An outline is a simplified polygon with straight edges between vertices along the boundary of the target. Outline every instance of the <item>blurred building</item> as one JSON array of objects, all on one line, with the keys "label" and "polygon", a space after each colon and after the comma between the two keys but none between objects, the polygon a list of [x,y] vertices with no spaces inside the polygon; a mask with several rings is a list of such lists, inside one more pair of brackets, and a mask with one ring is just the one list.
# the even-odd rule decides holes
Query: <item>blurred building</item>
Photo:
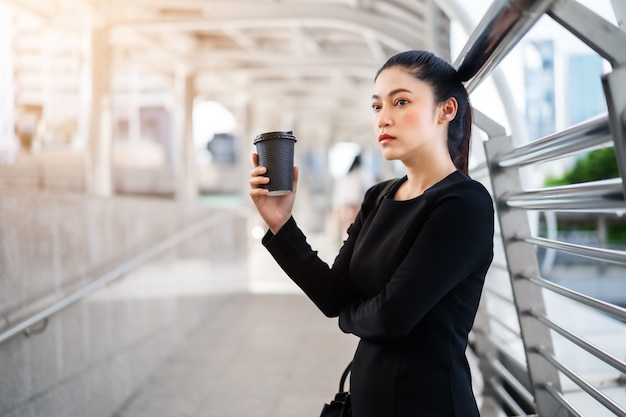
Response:
[{"label": "blurred building", "polygon": [[566,57],[567,69],[564,74],[565,78],[565,92],[568,105],[563,107],[568,125],[573,125],[598,115],[606,111],[606,104],[601,81],[601,77],[604,72],[603,59],[596,54],[588,53],[572,53]]},{"label": "blurred building", "polygon": [[555,131],[556,117],[554,59],[554,42],[550,39],[545,40],[535,40],[527,42],[524,47],[524,73],[525,105],[525,116],[527,123],[529,140],[535,140]]}]

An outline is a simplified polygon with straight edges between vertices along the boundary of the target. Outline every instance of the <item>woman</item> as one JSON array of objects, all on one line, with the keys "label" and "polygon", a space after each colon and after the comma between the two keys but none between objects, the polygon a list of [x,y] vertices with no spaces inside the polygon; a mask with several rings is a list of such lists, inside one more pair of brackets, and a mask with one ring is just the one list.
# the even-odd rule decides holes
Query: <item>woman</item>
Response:
[{"label": "woman", "polygon": [[472,390],[470,371],[465,354],[468,338],[478,306],[485,276],[493,256],[493,207],[491,197],[484,187],[467,175],[471,122],[471,109],[467,93],[454,68],[433,54],[423,51],[407,51],[390,58],[376,75],[372,100],[374,127],[383,156],[389,160],[400,160],[406,169],[406,177],[376,185],[367,191],[359,213],[348,229],[348,236],[330,269],[312,250],[291,215],[299,169],[294,168],[294,193],[281,197],[269,197],[261,185],[268,182],[257,156],[253,155],[254,168],[250,179],[252,199],[269,228],[262,242],[284,270],[328,317],[338,316],[341,330],[361,338],[354,357],[350,385],[354,417],[387,417],[398,416],[440,417],[453,416],[473,417],[479,414]]}]

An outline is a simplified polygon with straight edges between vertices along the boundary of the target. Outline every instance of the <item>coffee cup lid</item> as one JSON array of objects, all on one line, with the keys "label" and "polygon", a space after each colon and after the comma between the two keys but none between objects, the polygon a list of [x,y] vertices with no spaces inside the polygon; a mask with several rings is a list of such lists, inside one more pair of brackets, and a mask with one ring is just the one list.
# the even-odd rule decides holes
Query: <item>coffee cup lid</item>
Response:
[{"label": "coffee cup lid", "polygon": [[271,139],[290,139],[295,142],[297,141],[292,131],[276,131],[272,132],[267,132],[258,134],[255,138],[253,142],[255,144],[261,141]]}]

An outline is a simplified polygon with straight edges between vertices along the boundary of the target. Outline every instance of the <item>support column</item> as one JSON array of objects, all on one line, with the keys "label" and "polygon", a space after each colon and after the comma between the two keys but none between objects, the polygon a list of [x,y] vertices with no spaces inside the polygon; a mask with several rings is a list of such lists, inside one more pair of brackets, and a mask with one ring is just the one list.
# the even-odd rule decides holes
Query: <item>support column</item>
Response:
[{"label": "support column", "polygon": [[195,76],[184,69],[180,69],[176,76],[176,102],[179,103],[174,135],[175,143],[175,167],[176,183],[175,196],[177,201],[185,203],[191,203],[197,201],[198,195],[198,183],[197,164],[193,134],[192,118],[195,93]]},{"label": "support column", "polygon": [[88,139],[85,162],[87,191],[91,194],[103,197],[112,195],[111,162],[112,130],[112,119],[110,91],[110,62],[109,29],[101,19],[91,29],[88,55],[90,67],[89,74],[90,81],[89,107]]},{"label": "support column", "polygon": [[130,71],[128,79],[128,109],[127,107],[128,115],[128,141],[137,141],[141,139],[141,116],[140,112],[141,102],[140,97],[141,93],[140,82],[140,72],[137,67],[133,67]]},{"label": "support column", "polygon": [[14,111],[15,105],[13,79],[13,57],[14,53],[13,49],[12,24],[10,9],[0,3],[0,60],[3,64],[0,67],[0,91],[4,92],[0,96],[0,149],[6,149],[14,145]]},{"label": "support column", "polygon": [[238,147],[237,164],[237,171],[242,175],[240,192],[242,196],[247,196],[249,192],[248,174],[252,167],[251,154],[256,151],[252,141],[256,135],[251,128],[250,123],[250,118],[251,109],[249,96],[246,94],[239,94],[236,98],[234,113],[236,123],[234,132]]},{"label": "support column", "polygon": [[255,136],[259,133],[271,131],[276,131],[281,129],[281,122],[276,114],[265,108],[263,106],[264,103],[260,105],[256,103],[252,110],[253,114],[251,126],[251,129]]}]

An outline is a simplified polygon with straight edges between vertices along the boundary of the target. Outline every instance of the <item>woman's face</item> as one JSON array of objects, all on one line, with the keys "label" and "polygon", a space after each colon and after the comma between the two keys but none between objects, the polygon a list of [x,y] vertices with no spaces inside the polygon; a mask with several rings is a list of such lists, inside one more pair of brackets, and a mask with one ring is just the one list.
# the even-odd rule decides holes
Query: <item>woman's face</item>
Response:
[{"label": "woman's face", "polygon": [[399,67],[390,67],[381,72],[375,82],[372,103],[374,127],[384,157],[388,160],[396,159],[406,162],[416,156],[422,157],[438,147],[445,146],[447,130],[447,123],[443,123],[440,117],[441,105],[436,104],[432,88],[429,84],[416,78],[405,70]]}]

